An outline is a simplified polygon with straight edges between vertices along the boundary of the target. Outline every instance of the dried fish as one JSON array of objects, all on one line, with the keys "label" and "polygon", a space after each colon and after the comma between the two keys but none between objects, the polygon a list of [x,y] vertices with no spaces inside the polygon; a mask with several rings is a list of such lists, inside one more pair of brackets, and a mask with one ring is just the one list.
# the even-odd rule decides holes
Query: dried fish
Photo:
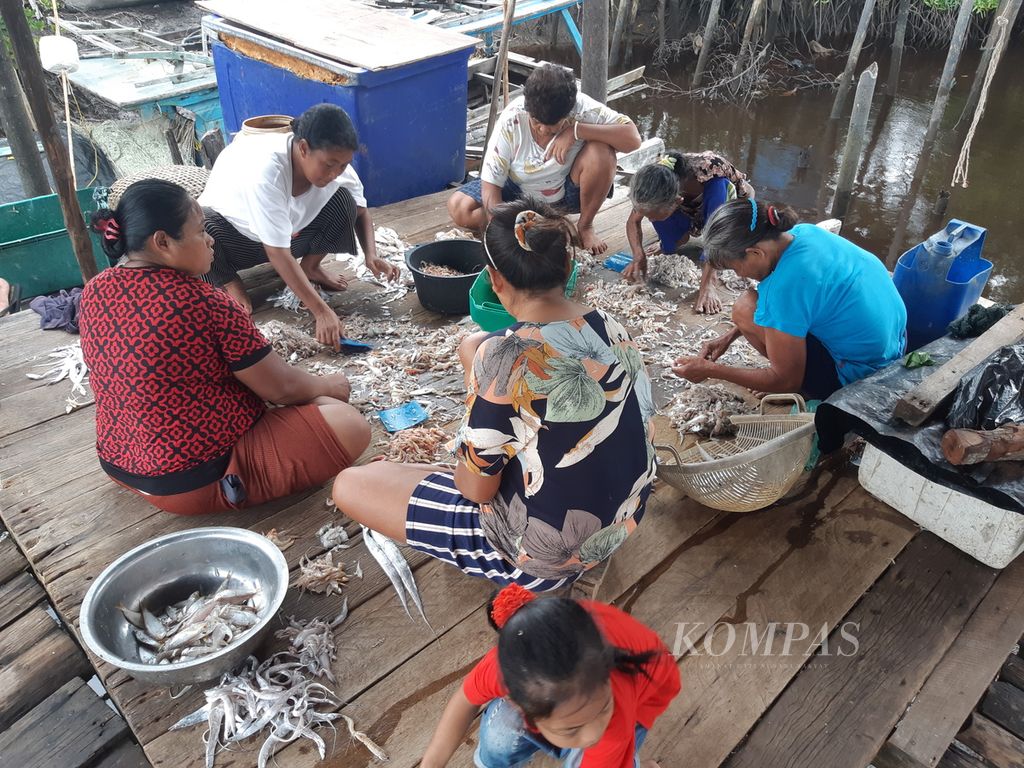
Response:
[{"label": "dried fish", "polygon": [[[88,403],[88,392],[85,387],[88,382],[88,368],[84,360],[81,344],[77,343],[56,348],[47,355],[49,361],[34,367],[48,369],[41,373],[27,373],[26,377],[33,380],[44,380],[51,385],[67,379],[71,384],[71,392],[66,401],[65,412],[70,413]],[[85,398],[79,401],[78,396]]]},{"label": "dried fish", "polygon": [[406,598],[407,591],[428,627],[434,631],[426,617],[415,581],[407,562],[395,543],[386,536],[367,527],[362,526],[366,548],[385,572],[392,584],[407,615],[412,618]]},{"label": "dried fish", "polygon": [[463,277],[474,273],[468,273],[448,266],[436,264],[429,262],[421,262],[418,268],[420,272],[430,276],[441,277]]},{"label": "dried fish", "polygon": [[659,254],[648,257],[648,280],[665,286],[671,289],[684,289],[688,292],[698,289],[701,276],[701,269],[693,263],[693,261],[684,255],[676,254]]},{"label": "dried fish", "polygon": [[[205,691],[206,704],[175,723],[170,730],[178,730],[207,722],[208,729],[204,737],[207,768],[213,768],[218,750],[239,742],[264,731],[268,731],[257,757],[257,768],[265,768],[276,749],[304,738],[314,742],[321,760],[326,758],[326,742],[315,730],[340,718],[345,720],[351,734],[378,759],[387,760],[387,754],[370,739],[356,730],[351,718],[335,711],[342,703],[333,691],[315,680],[313,670],[294,652],[282,652],[260,664],[255,657],[249,657],[238,674],[225,674],[217,685]],[[305,635],[303,646],[317,642],[312,638],[325,637],[321,629]],[[323,648],[315,655],[319,664]],[[296,630],[301,634],[308,626]]]},{"label": "dried fish", "polygon": [[669,419],[678,432],[681,438],[693,434],[709,437],[726,436],[736,431],[728,417],[734,415],[747,414],[755,411],[756,407],[749,404],[739,395],[718,384],[691,384],[675,394],[664,410]]},{"label": "dried fish", "polygon": [[288,619],[289,626],[277,631],[276,637],[288,640],[290,653],[298,657],[299,663],[305,666],[314,676],[325,677],[331,681],[335,681],[330,665],[336,658],[336,647],[333,633],[333,629],[343,621],[348,612],[346,599],[343,604],[341,619],[334,622],[328,622],[320,618],[300,620],[293,616]]},{"label": "dried fish", "polygon": [[283,551],[289,548],[295,542],[295,537],[287,536],[287,530],[283,530],[279,532],[275,527],[262,534]]},{"label": "dried fish", "polygon": [[132,627],[133,634],[139,645],[139,657],[145,663],[171,663],[183,660],[200,658],[220,650],[236,641],[260,623],[259,611],[260,593],[258,589],[229,589],[227,579],[208,597],[196,591],[183,600],[155,612],[143,604],[132,606],[119,606],[120,611]]},{"label": "dried fish", "polygon": [[267,339],[275,352],[287,361],[293,363],[324,352],[327,348],[310,335],[295,327],[276,320],[270,320],[257,326],[260,331]]},{"label": "dried fish", "polygon": [[348,534],[342,525],[335,523],[327,523],[317,531],[317,536],[322,546],[328,550],[346,545],[349,540]]},{"label": "dried fish", "polygon": [[[300,310],[305,309],[297,295],[289,287],[285,286],[282,290],[267,299],[275,308],[282,308],[297,314]],[[321,299],[328,302],[330,297],[320,286],[314,285]]]},{"label": "dried fish", "polygon": [[299,560],[300,572],[293,585],[304,591],[308,591],[321,594],[341,594],[343,585],[348,582],[349,578],[345,573],[343,564],[333,562],[333,549],[314,560],[304,556]]},{"label": "dried fish", "polygon": [[403,463],[431,463],[444,459],[448,453],[446,444],[450,437],[444,430],[434,427],[416,427],[400,431],[391,436],[387,444],[384,454],[386,460]]},{"label": "dried fish", "polygon": [[476,236],[471,232],[457,228],[453,228],[435,234],[435,241],[440,241],[457,239],[476,240]]}]

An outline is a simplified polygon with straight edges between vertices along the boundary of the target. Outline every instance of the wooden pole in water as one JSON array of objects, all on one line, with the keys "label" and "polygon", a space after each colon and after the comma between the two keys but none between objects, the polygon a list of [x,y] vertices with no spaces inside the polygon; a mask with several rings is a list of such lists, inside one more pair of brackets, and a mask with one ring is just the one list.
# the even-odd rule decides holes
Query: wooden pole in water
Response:
[{"label": "wooden pole in water", "polygon": [[636,22],[640,5],[640,0],[633,0],[631,6],[629,19],[627,25],[624,44],[624,62],[628,65],[633,59],[633,51],[635,36],[633,32],[636,28]]},{"label": "wooden pole in water", "polygon": [[496,121],[498,112],[498,104],[502,90],[501,82],[506,72],[512,25],[516,4],[516,0],[505,0],[505,4],[502,31],[492,84],[491,102],[489,112],[484,144],[485,151]]},{"label": "wooden pole in water", "polygon": [[623,36],[631,6],[635,0],[620,0],[618,5],[613,31],[612,29],[609,57],[609,66],[614,67],[618,65]]},{"label": "wooden pole in water", "polygon": [[25,197],[29,198],[51,194],[50,186],[37,147],[31,119],[26,106],[23,92],[13,65],[8,55],[4,41],[0,37],[0,124],[8,140],[14,159]]},{"label": "wooden pole in water", "polygon": [[607,86],[609,63],[608,49],[609,37],[609,0],[587,0],[584,2],[582,35],[584,42],[581,78],[582,91],[603,104],[607,101]]},{"label": "wooden pole in water", "polygon": [[[1004,0],[999,10],[995,15],[984,45],[982,55],[967,100],[960,118],[960,122],[966,121],[970,125],[970,117],[977,107],[980,99],[980,95],[989,66],[995,52],[994,48],[997,37],[997,27],[1000,18],[1006,17],[1007,23],[1005,35],[1009,36],[1014,26],[1021,7],[1021,0]],[[1005,50],[1005,46],[999,53],[1000,59]],[[994,66],[999,64],[998,58]]]},{"label": "wooden pole in water", "polygon": [[31,32],[23,12],[22,0],[0,0],[0,13],[9,35],[16,65],[21,75],[28,103],[45,149],[61,205],[63,217],[82,276],[86,282],[97,274],[92,246],[77,197],[68,156],[49,105],[44,75]]},{"label": "wooden pole in water", "polygon": [[830,120],[838,120],[842,114],[863,44],[872,17],[875,4],[875,0],[865,0],[846,65],[840,79],[839,86],[830,116]]},{"label": "wooden pole in water", "polygon": [[742,70],[743,66],[748,50],[756,44],[756,39],[754,35],[754,31],[760,18],[761,12],[764,7],[765,0],[753,0],[753,2],[745,28],[738,56],[733,67],[733,76],[738,75]]},{"label": "wooden pole in water", "polygon": [[766,44],[772,44],[776,36],[778,28],[778,23],[782,8],[783,0],[771,0],[770,9],[766,31],[765,40]]},{"label": "wooden pole in water", "polygon": [[666,41],[666,0],[658,0],[657,5],[658,48],[659,51],[664,49]]},{"label": "wooden pole in water", "polygon": [[905,40],[911,0],[900,0],[892,48],[892,56],[888,81],[886,91],[889,96],[894,96],[897,91]]},{"label": "wooden pole in water", "polygon": [[964,46],[973,8],[974,0],[961,0],[961,4],[946,60],[940,81],[925,137],[923,152],[930,153],[932,145],[937,135],[940,124],[949,100],[955,77],[958,63]]},{"label": "wooden pole in water", "polygon": [[707,61],[714,43],[715,34],[717,29],[718,20],[722,0],[712,0],[707,23],[704,32],[701,49],[693,76],[692,87],[695,89],[700,87]]},{"label": "wooden pole in water", "polygon": [[849,204],[852,188],[856,178],[864,143],[869,115],[878,73],[877,63],[873,63],[861,73],[858,83],[850,123],[837,181],[836,191],[831,210],[831,218],[843,218],[846,214]]}]

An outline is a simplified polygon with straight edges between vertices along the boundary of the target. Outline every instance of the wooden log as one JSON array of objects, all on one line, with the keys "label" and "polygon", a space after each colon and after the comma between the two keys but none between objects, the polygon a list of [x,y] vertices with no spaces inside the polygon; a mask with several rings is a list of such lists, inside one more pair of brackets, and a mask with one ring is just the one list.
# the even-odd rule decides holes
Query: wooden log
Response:
[{"label": "wooden log", "polygon": [[1000,661],[1024,631],[1024,558],[1018,558],[1000,573],[994,585],[977,608],[949,651],[929,677],[890,737],[889,743],[930,767],[936,765],[997,674]]},{"label": "wooden log", "polygon": [[225,147],[223,135],[219,129],[212,129],[204,134],[200,140],[201,150],[201,155],[204,167],[211,171],[217,158]]},{"label": "wooden log", "polygon": [[894,416],[913,426],[921,426],[955,390],[963,376],[1001,347],[1010,344],[1014,344],[1024,338],[1024,304],[1021,304],[925,379],[899,400],[894,408]]},{"label": "wooden log", "polygon": [[742,70],[748,53],[753,56],[752,48],[756,47],[757,40],[755,31],[765,4],[765,0],[754,0],[745,26],[738,56],[734,63],[733,70],[733,76],[738,75]]},{"label": "wooden log", "polygon": [[[1006,27],[1003,35],[1009,35],[1014,27],[1021,5],[1021,0],[1003,0],[994,16],[993,21],[982,48],[982,55],[973,80],[972,85],[960,117],[960,123],[970,124],[970,118],[978,105],[983,84],[992,58],[995,53],[994,46],[997,39],[1000,18],[1006,18]],[[1000,58],[1005,51],[1005,47],[999,53]],[[998,58],[994,66],[999,64]]]},{"label": "wooden log", "polygon": [[903,53],[911,0],[899,0],[900,4],[898,11],[892,47],[892,55],[886,92],[887,96],[894,96],[897,91]]},{"label": "wooden log", "polygon": [[16,62],[34,120],[44,146],[60,200],[63,217],[82,276],[86,282],[98,273],[93,254],[92,245],[74,187],[73,174],[68,155],[69,147],[65,148],[50,108],[43,70],[24,14],[22,0],[0,0],[0,13],[6,26]]},{"label": "wooden log", "polygon": [[990,688],[981,704],[980,712],[1018,738],[1024,739],[1024,692],[1007,682],[997,681]]},{"label": "wooden log", "polygon": [[962,0],[954,29],[949,49],[940,80],[924,140],[924,146],[929,154],[938,132],[952,90],[957,68],[966,38],[974,6],[974,0]]},{"label": "wooden log", "polygon": [[987,762],[995,768],[1024,768],[1024,740],[1018,738],[979,713],[974,713],[965,729],[957,736],[957,740],[975,752],[984,755]]},{"label": "wooden log", "polygon": [[970,465],[990,461],[1024,461],[1024,424],[1006,424],[996,429],[990,430],[956,429],[948,430],[941,439],[941,449],[947,460],[953,465]]},{"label": "wooden log", "polygon": [[21,768],[81,768],[94,765],[97,757],[128,735],[128,728],[117,712],[108,707],[81,679],[76,677],[66,683],[0,736],[0,761],[3,765]]},{"label": "wooden log", "polygon": [[606,87],[609,65],[608,49],[609,37],[609,0],[588,0],[584,2],[582,35],[584,42],[581,70],[581,91],[604,104],[607,96]]},{"label": "wooden log", "polygon": [[878,71],[877,63],[873,63],[860,75],[839,172],[836,190],[831,210],[831,217],[840,219],[846,216],[849,205],[852,189],[855,182],[864,145],[868,122]]},{"label": "wooden log", "polygon": [[39,155],[31,119],[25,103],[25,97],[5,44],[0,46],[0,124],[9,142],[23,190],[24,198],[35,197],[50,194],[50,185]]},{"label": "wooden log", "polygon": [[502,77],[506,70],[512,27],[512,22],[515,12],[516,0],[505,0],[505,5],[501,38],[495,69],[495,84],[491,92],[491,101],[488,114],[487,126],[483,144],[486,148],[487,143],[494,128],[498,113],[498,106],[502,90],[498,85],[498,79]]},{"label": "wooden log", "polygon": [[839,85],[830,116],[830,120],[838,120],[842,114],[845,103],[854,75],[861,50],[872,16],[876,0],[865,0],[864,4],[844,71],[840,77]]},{"label": "wooden log", "polygon": [[700,87],[709,55],[714,43],[722,0],[712,0],[707,21],[705,26],[701,49],[693,76],[692,87],[695,89]]}]

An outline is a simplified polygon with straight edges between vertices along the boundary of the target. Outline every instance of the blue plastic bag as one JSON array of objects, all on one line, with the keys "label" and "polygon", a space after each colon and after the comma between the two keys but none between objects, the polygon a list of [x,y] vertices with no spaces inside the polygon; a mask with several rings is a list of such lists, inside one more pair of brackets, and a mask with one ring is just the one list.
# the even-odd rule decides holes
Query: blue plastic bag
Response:
[{"label": "blue plastic bag", "polygon": [[624,269],[632,263],[633,259],[631,254],[624,251],[620,251],[610,256],[604,261],[603,266],[608,269],[621,273]]},{"label": "blue plastic bag", "polygon": [[343,336],[339,338],[339,351],[346,353],[357,353],[369,351],[375,348],[373,345],[360,341]]},{"label": "blue plastic bag", "polygon": [[377,414],[386,430],[392,433],[415,426],[429,419],[429,413],[418,401],[412,401],[396,408],[378,411]]}]

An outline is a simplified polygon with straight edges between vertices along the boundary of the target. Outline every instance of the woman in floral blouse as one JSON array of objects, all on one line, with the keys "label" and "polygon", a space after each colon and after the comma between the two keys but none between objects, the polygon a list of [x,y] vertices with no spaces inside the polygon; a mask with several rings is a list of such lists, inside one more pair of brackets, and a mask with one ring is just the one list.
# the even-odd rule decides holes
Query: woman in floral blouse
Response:
[{"label": "woman in floral blouse", "polygon": [[467,573],[505,585],[514,582],[537,592],[560,588],[612,554],[641,521],[655,471],[651,420],[655,411],[649,379],[636,346],[616,319],[566,298],[564,289],[572,267],[571,248],[577,239],[571,224],[540,201],[524,200],[498,206],[483,238],[492,284],[503,305],[518,321],[505,331],[468,337],[460,351],[467,370],[467,412],[453,445],[458,460],[454,474],[441,467],[380,462],[344,470],[333,487],[338,509],[361,523],[456,566]]}]

